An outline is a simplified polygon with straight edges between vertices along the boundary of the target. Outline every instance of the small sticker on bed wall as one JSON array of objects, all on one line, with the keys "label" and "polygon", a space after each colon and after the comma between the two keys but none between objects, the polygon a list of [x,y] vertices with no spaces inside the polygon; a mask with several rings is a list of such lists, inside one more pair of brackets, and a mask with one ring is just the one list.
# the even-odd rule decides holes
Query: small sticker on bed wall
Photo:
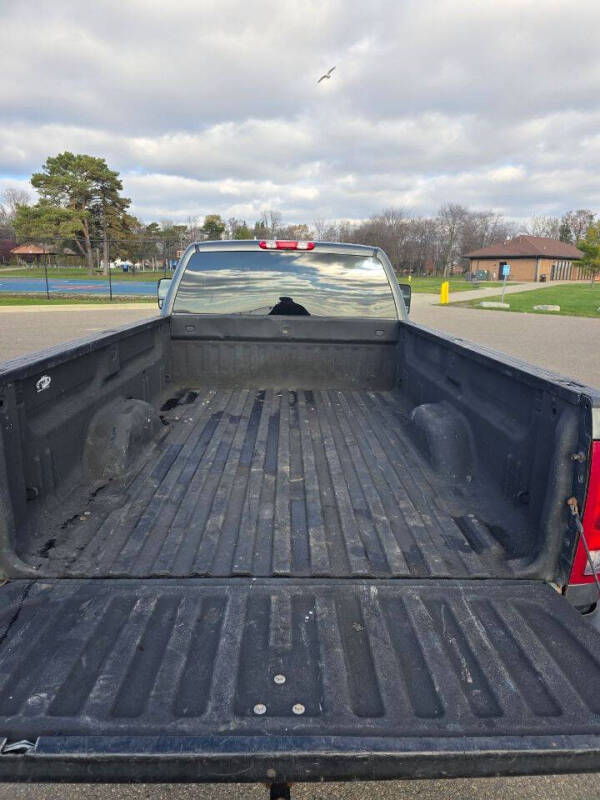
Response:
[{"label": "small sticker on bed wall", "polygon": [[52,380],[50,376],[44,375],[38,379],[35,385],[38,393],[43,391],[49,388]]}]

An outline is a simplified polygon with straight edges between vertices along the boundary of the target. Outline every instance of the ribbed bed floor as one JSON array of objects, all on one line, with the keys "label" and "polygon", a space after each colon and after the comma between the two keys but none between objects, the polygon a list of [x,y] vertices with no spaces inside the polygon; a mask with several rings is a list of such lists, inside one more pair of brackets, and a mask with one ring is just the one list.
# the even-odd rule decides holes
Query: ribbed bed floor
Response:
[{"label": "ribbed bed floor", "polygon": [[309,391],[207,390],[186,395],[183,402],[165,412],[170,430],[128,484],[111,483],[90,495],[80,488],[61,506],[61,519],[47,515],[42,529],[22,557],[38,566],[41,575],[106,576],[188,576],[485,577],[510,575],[503,550],[481,518],[485,504],[477,495],[476,481],[468,490],[454,488],[433,474],[406,434],[406,418],[394,393],[359,391]]}]

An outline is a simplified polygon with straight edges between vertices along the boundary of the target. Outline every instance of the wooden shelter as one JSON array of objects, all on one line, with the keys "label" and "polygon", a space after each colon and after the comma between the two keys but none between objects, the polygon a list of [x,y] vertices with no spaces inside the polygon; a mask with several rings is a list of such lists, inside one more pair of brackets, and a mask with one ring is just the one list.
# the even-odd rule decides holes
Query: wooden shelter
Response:
[{"label": "wooden shelter", "polygon": [[50,263],[50,256],[55,255],[56,251],[44,245],[40,245],[32,243],[26,243],[15,247],[10,250],[10,254],[17,256],[18,260],[22,260],[28,263],[35,263],[39,264],[43,262],[45,256],[46,258],[46,263]]}]

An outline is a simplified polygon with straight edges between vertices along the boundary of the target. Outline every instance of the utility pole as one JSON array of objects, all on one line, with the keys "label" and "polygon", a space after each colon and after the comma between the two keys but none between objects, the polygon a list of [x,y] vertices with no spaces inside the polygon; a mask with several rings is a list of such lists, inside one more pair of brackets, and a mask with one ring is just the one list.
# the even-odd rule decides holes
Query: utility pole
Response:
[{"label": "utility pole", "polygon": [[112,278],[110,268],[110,264],[109,267],[108,272],[109,292],[109,296],[111,303],[113,299],[112,282]]},{"label": "utility pole", "polygon": [[106,220],[106,207],[103,203],[103,260],[105,273],[108,277],[109,289],[109,298],[112,303],[113,299],[112,284],[112,279],[110,267],[109,246],[109,241]]},{"label": "utility pole", "polygon": [[[49,286],[48,275],[48,254],[46,254],[46,258],[43,260],[44,270],[45,281],[46,293],[47,300],[50,300]],[[43,254],[42,257],[43,259]]]},{"label": "utility pole", "polygon": [[110,262],[108,259],[109,255],[109,251],[108,247],[109,247],[108,239],[105,237],[105,256],[107,260],[106,262],[108,266],[108,274],[109,292],[109,296],[111,303],[113,299],[112,282],[112,278],[110,266]]},{"label": "utility pole", "polygon": [[103,262],[104,266],[105,274],[110,274],[109,249],[109,244],[108,233],[106,223],[106,213],[104,209],[103,230]]}]

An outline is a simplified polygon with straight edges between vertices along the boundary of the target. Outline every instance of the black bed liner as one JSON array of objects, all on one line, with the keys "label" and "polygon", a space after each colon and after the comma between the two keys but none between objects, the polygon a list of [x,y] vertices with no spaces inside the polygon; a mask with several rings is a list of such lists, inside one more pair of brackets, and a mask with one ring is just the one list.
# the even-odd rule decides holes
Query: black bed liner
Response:
[{"label": "black bed liner", "polygon": [[216,579],[154,579],[17,581],[0,588],[0,753],[23,739],[34,745],[27,754],[0,754],[0,779],[57,780],[217,780],[283,780],[484,774],[599,769],[600,761],[600,637],[551,587],[540,582],[520,581]]},{"label": "black bed liner", "polygon": [[476,480],[455,486],[431,470],[408,435],[407,419],[399,393],[364,391],[205,390],[178,393],[183,403],[167,404],[163,412],[170,431],[127,485],[115,483],[95,488],[83,485],[39,518],[37,531],[20,555],[46,576],[157,577],[167,576],[416,577],[508,577],[515,574],[501,542],[511,537],[510,554],[518,556],[519,541],[529,541],[525,520],[502,498],[491,495],[492,481]]}]

